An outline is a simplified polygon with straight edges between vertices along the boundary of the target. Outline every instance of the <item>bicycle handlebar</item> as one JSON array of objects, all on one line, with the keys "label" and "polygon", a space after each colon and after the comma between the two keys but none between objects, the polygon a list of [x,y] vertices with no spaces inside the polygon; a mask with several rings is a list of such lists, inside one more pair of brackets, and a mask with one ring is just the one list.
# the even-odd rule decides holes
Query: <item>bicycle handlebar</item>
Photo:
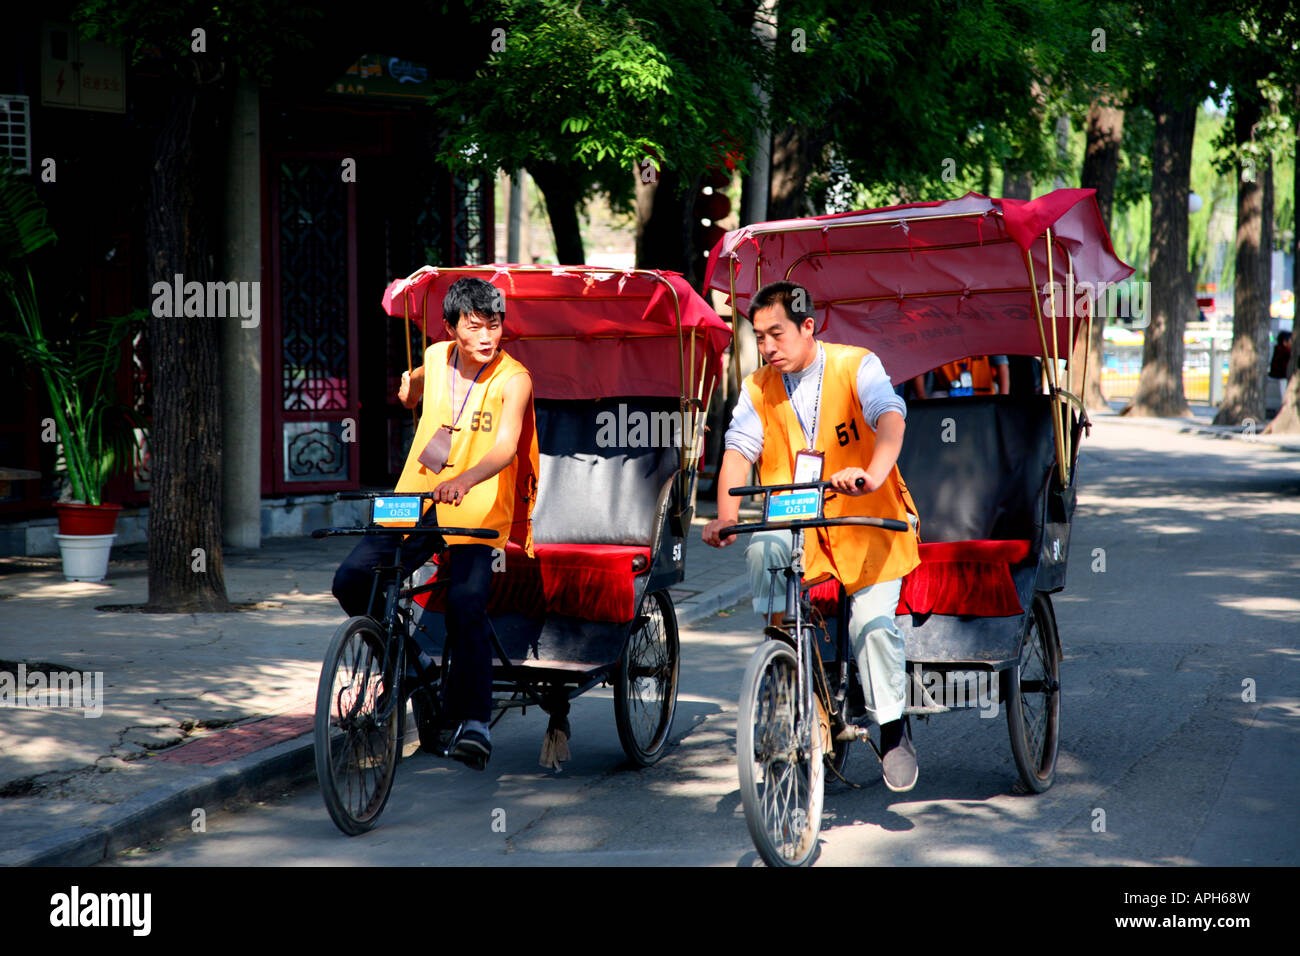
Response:
[{"label": "bicycle handlebar", "polygon": [[[483,539],[492,539],[497,537],[498,533],[489,529],[436,526],[414,526],[408,527],[372,526],[371,527],[335,528],[317,529],[310,534],[316,539],[334,536],[343,536],[369,534],[390,535],[397,534],[430,533],[448,536],[467,537]],[[336,493],[336,500],[372,500],[384,498],[404,498],[417,497],[422,500],[435,497],[433,492],[373,492],[345,491]]]},{"label": "bicycle handlebar", "polygon": [[478,528],[474,529],[438,526],[400,527],[376,526],[369,528],[327,528],[314,530],[311,535],[314,538],[323,538],[331,536],[339,536],[373,534],[399,534],[403,535],[432,533],[447,536],[482,538],[496,538],[498,533],[489,529]]},{"label": "bicycle handlebar", "polygon": [[[910,526],[907,522],[894,519],[866,516],[848,516],[840,518],[825,518],[732,525],[718,530],[719,539],[743,533],[771,530],[786,530],[853,525],[878,527],[888,530],[899,532],[910,530]],[[748,486],[733,488],[729,492],[732,496],[765,495],[775,492],[834,488],[833,483],[825,481],[809,482],[762,486]],[[865,479],[860,477],[855,480],[855,487],[865,487]]]},{"label": "bicycle handlebar", "polygon": [[[729,494],[733,496],[747,496],[775,492],[816,489],[821,490],[835,487],[830,481],[815,481],[809,482],[774,485],[766,485],[737,487],[730,489]],[[865,486],[865,479],[860,477],[855,480],[855,487],[861,488]]]},{"label": "bicycle handlebar", "polygon": [[848,516],[840,518],[826,518],[776,522],[762,522],[729,526],[718,530],[719,538],[757,531],[776,530],[791,530],[809,528],[855,525],[879,527],[888,530],[899,532],[910,530],[908,523],[894,519],[866,516]]}]

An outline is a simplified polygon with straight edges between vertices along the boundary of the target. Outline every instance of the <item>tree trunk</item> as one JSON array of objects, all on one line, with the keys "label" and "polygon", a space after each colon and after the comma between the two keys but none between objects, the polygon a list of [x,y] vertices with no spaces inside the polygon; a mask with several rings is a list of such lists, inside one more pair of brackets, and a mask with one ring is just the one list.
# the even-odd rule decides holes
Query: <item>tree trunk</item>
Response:
[{"label": "tree trunk", "polygon": [[582,201],[581,177],[561,164],[552,162],[534,162],[526,168],[542,192],[552,229],[558,263],[562,265],[582,265],[585,261],[585,255],[579,222],[579,208]]},{"label": "tree trunk", "polygon": [[824,145],[824,139],[803,126],[788,125],[772,137],[771,187],[767,218],[772,219],[800,218],[812,214],[807,194],[807,178]]},{"label": "tree trunk", "polygon": [[[1290,361],[1288,367],[1288,376],[1279,413],[1267,427],[1266,433],[1300,433],[1300,376],[1297,372],[1300,361],[1300,346],[1296,333],[1300,331],[1300,324],[1293,320],[1293,335]],[[1300,229],[1297,228],[1293,246],[1293,263],[1292,288],[1300,297]],[[1293,196],[1300,196],[1300,160],[1294,163],[1294,187]],[[1300,86],[1294,90],[1295,110],[1292,118],[1300,121]],[[1300,132],[1298,132],[1296,146],[1300,150]]]},{"label": "tree trunk", "polygon": [[[1110,229],[1123,129],[1124,110],[1116,107],[1109,98],[1097,98],[1091,102],[1087,122],[1085,156],[1081,174],[1081,187],[1096,189],[1096,198],[1104,226]],[[1088,409],[1104,409],[1109,407],[1101,388],[1105,319],[1094,315],[1091,338],[1087,342],[1086,327],[1078,340],[1070,361],[1073,369],[1087,369],[1089,378],[1081,398]]]},{"label": "tree trunk", "polygon": [[1029,172],[1021,170],[1010,162],[1006,162],[1003,167],[1004,175],[1002,194],[1002,198],[1014,199],[1027,201],[1032,199],[1032,176]]},{"label": "tree trunk", "polygon": [[[1264,395],[1270,301],[1273,191],[1272,184],[1272,159],[1270,154],[1260,171],[1239,165],[1237,191],[1237,222],[1233,333],[1227,384],[1222,402],[1214,419],[1215,425],[1234,425],[1263,422],[1265,415]],[[1234,132],[1238,148],[1252,142],[1254,129],[1262,114],[1260,101],[1252,96],[1247,102],[1244,97],[1235,111]]]},{"label": "tree trunk", "polygon": [[690,189],[684,188],[680,173],[671,169],[661,169],[656,182],[637,184],[636,195],[637,226],[636,243],[636,264],[638,268],[657,269],[681,272],[697,289],[703,277],[705,249],[697,256],[694,248],[693,225],[691,210],[697,190],[693,182]]},{"label": "tree trunk", "polygon": [[1171,417],[1190,415],[1183,387],[1184,331],[1187,318],[1195,312],[1194,278],[1188,266],[1188,197],[1197,105],[1171,101],[1162,97],[1155,109],[1155,130],[1152,151],[1152,201],[1149,262],[1151,317],[1144,336],[1143,364],[1135,397],[1123,413],[1139,416]]},{"label": "tree trunk", "polygon": [[[147,325],[151,349],[153,390],[150,441],[152,464],[148,532],[149,610],[174,612],[231,611],[224,584],[221,515],[222,483],[220,332],[218,321],[206,315],[158,317],[152,308]],[[164,282],[170,290],[178,273],[182,282],[208,282],[212,277],[212,256],[219,246],[213,231],[220,222],[215,206],[221,197],[222,121],[229,106],[219,85],[193,83],[178,79],[168,116],[155,144],[146,227],[149,284]]]}]

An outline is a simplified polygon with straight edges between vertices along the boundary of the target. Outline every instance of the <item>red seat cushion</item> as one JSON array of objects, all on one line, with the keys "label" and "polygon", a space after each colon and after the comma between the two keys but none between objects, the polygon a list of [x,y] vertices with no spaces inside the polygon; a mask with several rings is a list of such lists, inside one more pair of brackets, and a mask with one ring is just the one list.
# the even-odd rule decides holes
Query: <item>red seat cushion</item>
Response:
[{"label": "red seat cushion", "polygon": [[[1029,556],[1030,544],[1028,540],[972,540],[968,541],[923,543],[918,547],[922,564],[905,576],[896,613],[930,613],[995,617],[1019,614],[1023,612],[1010,572],[1011,566],[1025,560]],[[836,616],[839,583],[832,578],[814,586],[810,591],[813,602],[824,616]]]},{"label": "red seat cushion", "polygon": [[[634,559],[640,556],[645,568],[649,565],[652,550],[648,547],[582,544],[539,544],[534,546],[535,557],[531,558],[515,543],[509,541],[504,558],[504,571],[494,574],[488,606],[488,614],[513,612],[535,617],[551,612],[592,620],[626,622],[635,617]],[[445,611],[446,588],[436,588],[416,597],[416,601],[429,610]]]}]

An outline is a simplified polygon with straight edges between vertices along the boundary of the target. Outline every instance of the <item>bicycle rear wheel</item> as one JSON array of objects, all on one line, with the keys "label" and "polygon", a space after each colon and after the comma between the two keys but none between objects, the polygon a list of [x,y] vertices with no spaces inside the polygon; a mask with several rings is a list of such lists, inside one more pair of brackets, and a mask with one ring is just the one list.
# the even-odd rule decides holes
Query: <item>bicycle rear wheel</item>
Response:
[{"label": "bicycle rear wheel", "polygon": [[390,705],[388,695],[401,689],[388,687],[381,671],[386,640],[379,625],[369,617],[351,617],[338,628],[327,651],[318,686],[314,724],[315,766],[325,805],[333,821],[347,835],[357,835],[374,827],[389,798],[399,755],[398,740],[400,717],[406,706],[399,698],[396,708]]},{"label": "bicycle rear wheel", "polygon": [[817,846],[821,822],[825,775],[822,736],[812,715],[808,729],[803,726],[804,715],[798,714],[798,672],[794,650],[780,640],[767,640],[754,651],[743,678],[737,729],[737,756],[741,795],[747,823],[757,851],[768,866],[802,866],[810,864]]}]

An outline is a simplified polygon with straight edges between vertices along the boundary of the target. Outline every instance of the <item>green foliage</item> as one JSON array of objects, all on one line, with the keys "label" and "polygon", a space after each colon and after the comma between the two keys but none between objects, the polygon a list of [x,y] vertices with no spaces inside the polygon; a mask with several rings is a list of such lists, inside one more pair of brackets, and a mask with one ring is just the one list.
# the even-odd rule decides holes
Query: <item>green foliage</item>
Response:
[{"label": "green foliage", "polygon": [[747,20],[729,15],[744,12],[744,5],[663,0],[578,5],[568,0],[500,0],[479,6],[473,15],[486,31],[504,29],[503,45],[474,76],[441,83],[432,100],[451,131],[444,143],[444,157],[452,166],[515,169],[537,162],[558,163],[586,176],[582,186],[588,194],[602,186],[617,207],[627,209],[636,175],[648,156],[654,166],[679,170],[687,180],[721,161],[731,142],[745,142],[756,113],[752,84],[755,76]]},{"label": "green foliage", "polygon": [[[780,4],[781,25],[774,63],[774,124],[793,123],[823,130],[859,190],[859,196],[874,201],[951,198],[973,189],[988,190],[1004,162],[1030,172],[1040,180],[1060,173],[1070,180],[1075,173],[1058,158],[1054,127],[1060,114],[1083,115],[1090,93],[1071,97],[1072,84],[1096,83],[1103,66],[1089,51],[1095,19],[1088,6],[1068,0],[1045,4],[1028,0],[995,3],[978,0],[894,0],[850,7],[825,0],[793,0]],[[806,32],[807,53],[790,52],[789,36],[796,27]],[[819,181],[828,181],[832,159],[828,153],[818,171]]]},{"label": "green foliage", "polygon": [[130,466],[135,428],[145,427],[135,411],[115,401],[115,377],[124,345],[144,323],[144,311],[99,321],[89,330],[74,329],[66,339],[52,340],[43,325],[28,258],[57,240],[46,220],[46,211],[33,186],[16,178],[7,162],[0,162],[0,289],[12,312],[0,329],[0,344],[14,352],[24,364],[38,370],[48,393],[64,455],[66,473],[75,499],[100,505],[103,486],[113,474]]},{"label": "green foliage", "polygon": [[[157,57],[177,68],[208,76],[202,64],[227,65],[243,74],[262,81],[270,76],[277,55],[287,49],[307,47],[310,28],[324,19],[326,12],[283,0],[254,0],[240,3],[187,0],[159,4],[150,0],[80,0],[73,9],[72,18],[86,38],[97,39],[122,47],[133,64],[149,57]],[[195,29],[203,29],[205,52],[197,55],[193,49]]]}]

